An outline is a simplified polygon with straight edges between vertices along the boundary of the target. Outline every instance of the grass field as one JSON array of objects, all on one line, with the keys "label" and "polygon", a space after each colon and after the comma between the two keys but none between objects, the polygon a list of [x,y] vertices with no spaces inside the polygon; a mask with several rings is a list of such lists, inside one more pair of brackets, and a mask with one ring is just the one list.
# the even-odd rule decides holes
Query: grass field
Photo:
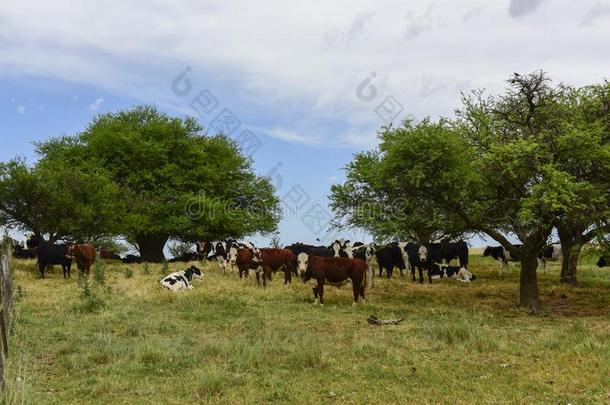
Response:
[{"label": "grass field", "polygon": [[[396,275],[392,280],[375,279],[375,287],[368,291],[367,304],[352,308],[349,285],[340,290],[327,286],[325,307],[313,307],[311,286],[297,281],[285,288],[278,273],[267,290],[257,287],[253,276],[241,281],[236,274],[222,274],[213,265],[205,266],[205,279],[194,281],[195,290],[177,295],[160,288],[161,266],[105,264],[106,282],[92,274],[89,289],[78,285],[75,275],[65,282],[58,267],[44,280],[38,280],[34,261],[13,262],[16,312],[3,402],[43,404],[64,403],[335,403],[610,403],[610,271],[585,264],[579,270],[580,288],[559,287],[557,264],[539,276],[543,311],[531,317],[518,308],[518,270],[498,276],[496,263],[473,254],[470,268],[479,278],[470,285],[447,279],[421,285]],[[370,326],[365,319],[373,313],[382,318],[404,317],[405,321],[399,326]],[[170,266],[170,271],[187,268],[184,264]]]}]

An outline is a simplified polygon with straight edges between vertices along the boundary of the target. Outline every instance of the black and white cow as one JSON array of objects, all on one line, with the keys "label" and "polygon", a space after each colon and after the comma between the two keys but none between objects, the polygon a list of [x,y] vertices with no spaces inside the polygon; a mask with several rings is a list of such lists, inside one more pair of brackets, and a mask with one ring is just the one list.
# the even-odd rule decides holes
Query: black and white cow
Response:
[{"label": "black and white cow", "polygon": [[407,262],[412,274],[412,281],[416,281],[415,274],[415,270],[418,269],[420,283],[423,283],[423,270],[427,270],[428,274],[429,283],[432,283],[432,274],[431,272],[432,268],[431,264],[433,263],[430,259],[429,251],[427,246],[419,243],[407,243],[404,247],[404,252],[406,253],[408,260]]},{"label": "black and white cow", "polygon": [[164,287],[174,292],[185,291],[193,288],[191,283],[193,279],[198,278],[202,278],[203,274],[199,268],[192,266],[184,271],[180,271],[172,273],[162,279],[160,283]]},{"label": "black and white cow", "polygon": [[435,278],[441,278],[441,279],[445,277],[450,278],[454,278],[459,281],[466,282],[470,282],[476,280],[476,276],[468,271],[466,268],[458,266],[454,266],[443,264],[434,264],[432,272],[432,277]]},{"label": "black and white cow", "polygon": [[378,248],[377,244],[371,243],[367,245],[362,242],[356,242],[350,247],[348,247],[348,257],[357,258],[365,261],[367,265],[366,284],[366,288],[371,288],[373,285],[374,263],[376,259],[375,253]]},{"label": "black and white cow", "polygon": [[542,271],[545,272],[546,270],[546,263],[549,261],[555,262],[556,261],[563,261],[562,249],[560,244],[552,244],[542,249],[538,256],[538,264],[542,267]]},{"label": "black and white cow", "polygon": [[601,256],[596,264],[598,267],[602,268],[608,266],[608,262],[610,262],[610,260],[609,258],[605,256]]},{"label": "black and white cow", "polygon": [[[512,257],[509,251],[502,246],[486,246],[486,247],[483,253],[483,257],[491,257],[499,262],[499,274],[501,275],[504,269],[509,267],[509,262],[517,262],[518,260]],[[514,245],[518,247],[523,245]]]},{"label": "black and white cow", "polygon": [[353,253],[352,248],[350,244],[350,240],[338,239],[333,242],[329,247],[334,253],[334,257],[338,257],[353,258]]}]

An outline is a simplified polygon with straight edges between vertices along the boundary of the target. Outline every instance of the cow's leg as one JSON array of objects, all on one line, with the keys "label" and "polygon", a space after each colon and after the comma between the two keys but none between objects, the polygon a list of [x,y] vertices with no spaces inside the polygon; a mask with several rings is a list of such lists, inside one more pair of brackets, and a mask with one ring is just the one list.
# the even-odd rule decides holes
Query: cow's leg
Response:
[{"label": "cow's leg", "polygon": [[314,296],[314,303],[312,304],[317,305],[319,303],[318,292],[318,285],[315,286],[317,287],[312,288],[312,289]]},{"label": "cow's leg", "polygon": [[39,261],[38,264],[40,275],[42,280],[43,279],[44,279],[45,264]]},{"label": "cow's leg", "polygon": [[[419,280],[420,284],[423,284],[423,270],[421,265],[418,266]],[[428,269],[428,273],[430,276],[430,273]]]},{"label": "cow's leg", "polygon": [[258,271],[257,270],[256,275],[257,284],[260,286],[260,271]]},{"label": "cow's leg", "polygon": [[323,304],[324,306],[324,297],[323,299],[324,291],[324,278],[320,278],[319,280],[318,278],[318,293],[321,307]]},{"label": "cow's leg", "polygon": [[427,271],[429,282],[429,284],[432,284],[432,280],[431,267],[428,267]]},{"label": "cow's leg", "polygon": [[411,265],[411,267],[412,281],[414,282],[416,281],[415,270],[415,265]]},{"label": "cow's leg", "polygon": [[355,306],[357,305],[358,297],[361,295],[362,281],[359,283],[355,282],[357,281],[352,280],[353,293],[354,299],[353,306]]},{"label": "cow's leg", "polygon": [[387,277],[388,279],[392,278],[393,268],[393,266],[388,266],[386,269]]},{"label": "cow's leg", "polygon": [[367,288],[371,288],[373,285],[373,280],[374,272],[373,263],[371,262],[368,264],[366,281],[367,285]]},{"label": "cow's leg", "polygon": [[88,263],[86,269],[87,276],[91,275],[90,274],[91,265],[92,264]]}]

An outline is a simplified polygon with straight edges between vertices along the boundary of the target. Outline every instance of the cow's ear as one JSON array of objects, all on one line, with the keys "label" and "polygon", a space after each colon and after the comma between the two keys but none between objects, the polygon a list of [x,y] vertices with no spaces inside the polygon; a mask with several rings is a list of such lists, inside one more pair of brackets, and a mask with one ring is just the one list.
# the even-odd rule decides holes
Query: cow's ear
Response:
[{"label": "cow's ear", "polygon": [[351,240],[346,240],[345,242],[346,244],[351,242],[349,241]]}]

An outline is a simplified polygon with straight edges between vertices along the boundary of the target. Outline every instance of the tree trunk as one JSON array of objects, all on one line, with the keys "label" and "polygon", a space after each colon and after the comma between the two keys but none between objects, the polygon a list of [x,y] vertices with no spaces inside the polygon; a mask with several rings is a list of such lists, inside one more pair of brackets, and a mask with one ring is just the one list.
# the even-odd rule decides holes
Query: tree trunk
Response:
[{"label": "tree trunk", "polygon": [[168,239],[168,237],[164,235],[152,234],[147,234],[145,235],[140,235],[136,236],[136,240],[141,256],[142,262],[161,263],[165,259],[163,250]]},{"label": "tree trunk", "polygon": [[537,281],[537,255],[534,250],[534,253],[530,252],[524,252],[521,263],[520,282],[520,305],[528,310],[529,313],[537,313],[540,308]]},{"label": "tree trunk", "polygon": [[566,284],[575,286],[577,283],[577,268],[579,256],[582,248],[582,245],[578,243],[562,243],[562,253],[563,253],[561,274],[560,279],[562,284]]}]

